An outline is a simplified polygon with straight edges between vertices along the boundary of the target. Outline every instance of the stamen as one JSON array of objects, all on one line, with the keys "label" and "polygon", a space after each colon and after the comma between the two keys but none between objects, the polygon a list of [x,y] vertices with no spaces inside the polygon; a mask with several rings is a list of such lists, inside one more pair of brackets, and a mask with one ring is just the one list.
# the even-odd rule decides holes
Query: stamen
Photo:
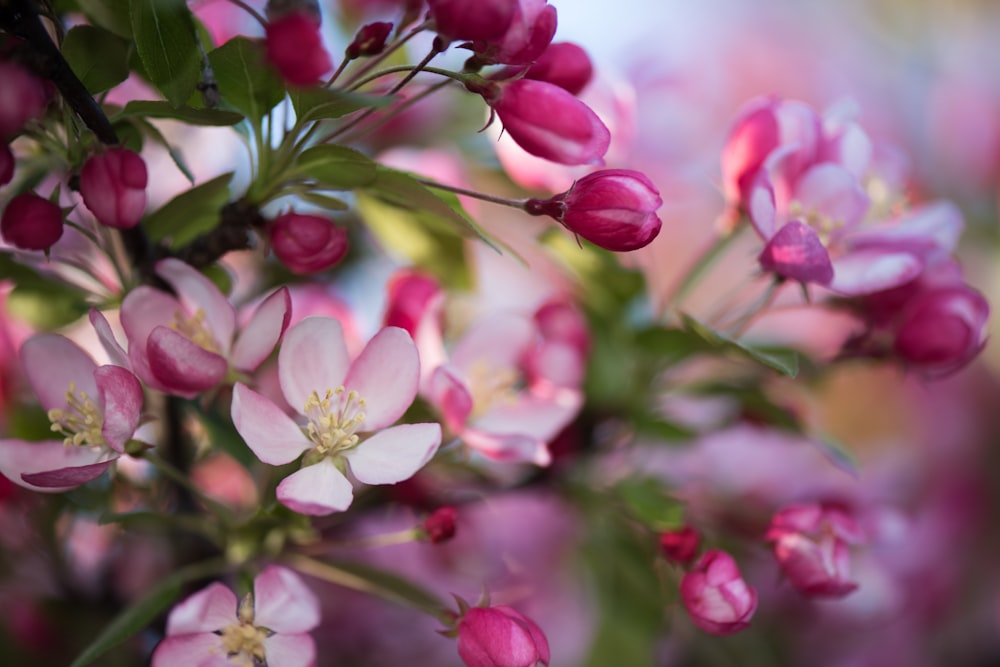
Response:
[{"label": "stamen", "polygon": [[168,327],[183,335],[200,347],[210,352],[219,353],[220,348],[212,333],[205,324],[206,314],[202,309],[198,309],[192,316],[188,316],[179,310],[175,311],[173,320]]},{"label": "stamen", "polygon": [[345,387],[341,386],[334,390],[328,388],[321,397],[317,391],[313,391],[307,398],[303,411],[310,419],[306,429],[307,436],[317,445],[316,450],[319,454],[334,454],[351,448],[357,445],[360,439],[356,433],[362,425],[366,417],[364,410],[366,402],[355,390],[347,391]]},{"label": "stamen", "polygon": [[103,416],[98,408],[85,392],[76,392],[75,383],[71,382],[66,393],[66,399],[67,409],[52,409],[48,411],[47,416],[52,423],[51,430],[65,436],[63,441],[66,446],[102,446],[106,444],[102,434]]},{"label": "stamen", "polygon": [[468,386],[473,402],[473,409],[470,418],[474,418],[487,412],[497,404],[515,402],[519,390],[523,381],[522,375],[517,369],[509,367],[494,367],[484,360],[478,360],[470,369],[468,376]]}]

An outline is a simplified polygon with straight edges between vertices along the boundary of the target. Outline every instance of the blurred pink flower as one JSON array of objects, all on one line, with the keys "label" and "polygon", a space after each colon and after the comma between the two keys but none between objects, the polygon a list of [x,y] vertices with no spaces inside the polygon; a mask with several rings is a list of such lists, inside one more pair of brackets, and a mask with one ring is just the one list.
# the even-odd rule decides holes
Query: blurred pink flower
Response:
[{"label": "blurred pink flower", "polygon": [[683,565],[691,563],[697,555],[700,544],[700,534],[688,524],[677,529],[662,532],[659,537],[659,544],[661,552],[669,561]]},{"label": "blurred pink flower", "polygon": [[549,665],[550,653],[547,639],[536,623],[509,606],[500,605],[489,607],[475,607],[468,610],[459,621],[457,628],[458,634],[458,653],[467,667],[534,667],[539,664]]},{"label": "blurred pink flower", "polygon": [[145,161],[136,152],[120,147],[115,147],[91,156],[84,165],[80,175],[80,193],[87,207],[101,224],[120,229],[135,227],[142,218],[146,207],[146,189],[148,177]]},{"label": "blurred pink flower", "polygon": [[58,205],[31,192],[26,192],[13,197],[7,204],[0,219],[0,234],[7,243],[24,250],[48,250],[62,237],[64,229],[63,213]]},{"label": "blurred pink flower", "polygon": [[320,32],[320,20],[306,11],[293,11],[267,22],[265,43],[267,60],[277,69],[281,76],[289,85],[303,87],[318,85],[322,76],[333,67],[329,54],[324,46]]},{"label": "blurred pink flower", "polygon": [[5,140],[19,133],[27,122],[41,115],[49,101],[45,82],[25,68],[13,62],[0,60],[0,90],[4,91],[0,99],[0,140]]},{"label": "blurred pink flower", "polygon": [[708,633],[718,635],[731,634],[747,628],[757,606],[757,592],[744,581],[733,558],[723,551],[711,550],[704,553],[692,569],[685,574],[679,586],[682,602],[696,626]]}]

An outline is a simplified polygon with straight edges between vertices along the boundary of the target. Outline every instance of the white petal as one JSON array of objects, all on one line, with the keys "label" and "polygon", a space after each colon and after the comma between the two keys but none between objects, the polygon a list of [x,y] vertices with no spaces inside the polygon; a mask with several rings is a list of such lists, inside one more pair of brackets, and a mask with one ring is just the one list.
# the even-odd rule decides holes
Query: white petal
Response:
[{"label": "white petal", "polygon": [[419,381],[419,360],[416,347],[408,333],[398,327],[386,327],[373,337],[352,365],[345,381],[346,388],[356,391],[366,401],[365,412],[366,418],[360,430],[373,431],[392,425],[409,407],[415,398]]},{"label": "white petal", "polygon": [[296,573],[284,567],[272,565],[268,567],[254,579],[254,598],[255,624],[269,629],[277,633],[288,634],[307,632],[316,627],[320,621],[320,605],[317,597]]},{"label": "white petal", "polygon": [[308,317],[290,328],[284,337],[278,357],[279,379],[283,394],[291,407],[301,413],[304,409],[307,399],[312,392],[323,392],[327,389],[334,389],[342,385],[350,363],[341,325],[336,319],[325,317]]},{"label": "white petal", "polygon": [[401,425],[380,431],[344,455],[350,463],[351,471],[358,480],[367,484],[394,484],[410,478],[432,458],[441,442],[441,426],[436,423],[422,423]]},{"label": "white petal", "polygon": [[238,382],[234,387],[231,412],[235,427],[249,447],[262,462],[274,465],[281,465],[291,462],[313,446],[298,425],[273,402]]},{"label": "white petal", "polygon": [[296,512],[309,515],[323,515],[346,510],[353,500],[353,491],[351,483],[336,467],[330,459],[324,459],[318,463],[304,467],[283,480],[276,489],[276,496],[280,502]]}]

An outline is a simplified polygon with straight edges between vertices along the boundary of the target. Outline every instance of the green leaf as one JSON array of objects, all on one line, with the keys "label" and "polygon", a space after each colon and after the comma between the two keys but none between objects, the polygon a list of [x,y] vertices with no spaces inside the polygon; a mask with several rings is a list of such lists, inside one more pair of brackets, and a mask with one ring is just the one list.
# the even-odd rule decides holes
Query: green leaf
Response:
[{"label": "green leaf", "polygon": [[193,18],[184,0],[129,0],[131,23],[137,51],[149,79],[172,105],[179,106],[189,98],[195,89],[200,75],[200,51],[196,38]]},{"label": "green leaf", "polygon": [[131,40],[133,35],[132,27],[129,10],[129,3],[122,0],[76,0],[76,4],[87,17],[92,25],[102,27],[123,38]]},{"label": "green leaf", "polygon": [[821,435],[818,437],[810,437],[809,441],[813,443],[819,448],[821,452],[833,465],[856,479],[860,477],[860,466],[853,452],[845,445],[831,436],[827,435]]},{"label": "green leaf", "polygon": [[214,73],[219,90],[224,102],[241,112],[256,126],[267,113],[285,98],[285,89],[283,83],[265,59],[262,46],[259,42],[243,37],[235,37],[209,53],[208,58]]},{"label": "green leaf", "polygon": [[175,247],[184,244],[197,236],[214,228],[218,223],[221,208],[229,201],[230,195],[228,185],[234,173],[229,172],[197,186],[178,195],[155,212],[147,216],[143,224],[151,240],[155,242],[170,238]]},{"label": "green leaf", "polygon": [[349,190],[370,185],[376,181],[376,163],[364,154],[353,149],[337,145],[319,145],[309,148],[300,154],[291,172],[292,178],[304,176],[313,180],[324,189],[335,190]]},{"label": "green leaf", "polygon": [[243,116],[237,112],[219,109],[197,108],[184,105],[180,106],[174,106],[166,102],[157,100],[134,100],[127,103],[125,107],[112,117],[110,121],[115,122],[121,119],[134,116],[175,120],[191,125],[208,126],[231,126],[243,121]]},{"label": "green leaf", "polygon": [[161,581],[143,598],[120,613],[104,630],[73,662],[69,667],[84,667],[92,663],[108,651],[142,630],[147,626],[162,612],[180,597],[185,583],[216,574],[224,570],[226,564],[220,560],[212,560],[196,564],[175,572]]},{"label": "green leaf", "polygon": [[51,330],[67,325],[79,319],[88,312],[89,306],[86,301],[86,292],[16,262],[8,254],[0,253],[0,273],[4,278],[12,280],[15,286],[7,300],[7,308],[11,313],[27,322],[37,329]]},{"label": "green leaf", "polygon": [[122,122],[130,123],[144,135],[151,138],[167,150],[168,154],[177,167],[186,178],[193,184],[195,180],[194,176],[180,152],[171,144],[167,140],[157,127],[143,118],[138,116],[126,117]]},{"label": "green leaf", "polygon": [[128,59],[130,44],[127,40],[105,29],[88,25],[78,25],[69,30],[64,39],[61,50],[73,71],[91,94],[97,93],[107,90],[124,81],[129,75]]},{"label": "green leaf", "polygon": [[708,349],[716,349],[736,353],[760,363],[789,377],[796,377],[799,368],[798,353],[792,350],[784,349],[769,349],[749,346],[729,338],[720,333],[713,330],[686,314],[681,315],[686,330],[698,336],[708,345]]},{"label": "green leaf", "polygon": [[320,87],[298,89],[291,91],[289,95],[299,124],[318,120],[339,118],[352,112],[367,108],[385,108],[392,104],[394,98],[389,97],[347,92]]},{"label": "green leaf", "polygon": [[302,200],[315,206],[332,211],[341,211],[349,209],[348,203],[334,197],[310,191],[306,191],[298,195]]},{"label": "green leaf", "polygon": [[653,478],[633,478],[622,481],[617,488],[619,494],[634,517],[656,531],[661,531],[679,528],[683,523],[683,506],[680,501],[670,495],[660,481]]}]

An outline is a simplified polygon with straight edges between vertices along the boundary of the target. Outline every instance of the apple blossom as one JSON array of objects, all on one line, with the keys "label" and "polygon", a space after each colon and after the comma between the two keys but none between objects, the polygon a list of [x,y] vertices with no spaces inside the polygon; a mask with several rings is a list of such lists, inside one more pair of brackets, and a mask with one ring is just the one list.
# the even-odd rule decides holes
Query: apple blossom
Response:
[{"label": "apple blossom", "polygon": [[241,600],[224,584],[216,582],[187,598],[173,608],[168,618],[165,637],[156,648],[152,657],[152,667],[221,667],[225,665],[245,665],[266,664],[270,667],[308,667],[315,664],[316,656],[315,642],[309,634],[320,622],[320,601],[297,574],[283,567],[267,566],[254,580],[253,591]]},{"label": "apple blossom", "polygon": [[467,667],[533,667],[550,664],[550,652],[547,638],[535,622],[509,606],[499,605],[488,607],[475,607],[467,610],[460,619],[457,626],[459,655]]},{"label": "apple blossom", "polygon": [[680,584],[681,599],[694,624],[705,632],[717,635],[731,634],[747,628],[757,606],[757,592],[744,581],[734,560],[729,554],[718,550],[711,550],[705,552],[691,570],[685,574]]},{"label": "apple blossom", "polygon": [[63,213],[59,206],[31,192],[18,195],[9,201],[0,219],[0,233],[5,241],[18,248],[26,250],[49,250],[63,235]]},{"label": "apple blossom", "polygon": [[294,273],[301,275],[315,273],[330,268],[340,262],[348,252],[348,241],[347,232],[331,220],[319,216],[289,212],[276,217],[268,227],[272,249],[276,257]]},{"label": "apple blossom", "polygon": [[691,563],[697,555],[700,541],[700,537],[697,531],[688,524],[677,529],[662,532],[659,537],[659,543],[661,552],[669,561],[683,565]]},{"label": "apple blossom", "polygon": [[415,346],[406,331],[393,327],[384,328],[370,340],[358,358],[350,362],[340,323],[330,318],[308,317],[291,328],[285,337],[278,356],[279,378],[285,400],[306,422],[302,426],[268,399],[238,382],[234,389],[232,416],[237,430],[260,460],[271,465],[289,464],[305,452],[301,469],[285,478],[277,488],[277,499],[296,512],[318,516],[348,509],[353,499],[352,485],[343,472],[348,465],[354,477],[365,484],[394,484],[411,477],[431,459],[441,442],[441,428],[436,422],[390,426],[407,410],[416,395],[419,376],[419,360]]},{"label": "apple blossom", "polygon": [[593,65],[589,56],[585,50],[577,44],[569,42],[551,43],[537,60],[523,71],[526,78],[548,82],[556,85],[575,95],[579,95],[593,77]]},{"label": "apple blossom", "polygon": [[496,40],[477,40],[472,46],[477,64],[527,65],[537,60],[550,44],[557,27],[557,12],[555,7],[547,4],[547,0],[517,0],[514,15],[508,29]]},{"label": "apple blossom", "polygon": [[352,60],[362,57],[368,57],[378,55],[384,50],[386,42],[393,28],[393,24],[388,22],[375,22],[365,25],[360,28],[352,41],[345,49],[345,58]]},{"label": "apple blossom", "polygon": [[306,11],[292,11],[267,22],[265,43],[267,59],[278,71],[283,79],[292,86],[306,87],[318,85],[322,76],[332,68],[331,59],[322,42],[319,18]]},{"label": "apple blossom", "polygon": [[438,508],[428,515],[421,525],[427,540],[434,544],[437,544],[448,541],[454,537],[456,530],[456,521],[458,513],[455,507],[446,505]]},{"label": "apple blossom", "polygon": [[49,101],[45,82],[20,65],[13,62],[0,60],[0,91],[4,91],[0,97],[0,140],[7,139],[19,133],[27,122],[41,115]]},{"label": "apple blossom", "polygon": [[440,36],[447,41],[481,41],[498,39],[504,35],[510,26],[518,9],[517,0],[427,0],[430,18],[434,23],[435,29]]},{"label": "apple blossom", "polygon": [[94,155],[87,160],[80,174],[80,192],[84,202],[101,224],[122,229],[133,227],[139,223],[145,211],[146,203],[147,170],[144,160],[136,153],[126,148],[116,147]]}]

